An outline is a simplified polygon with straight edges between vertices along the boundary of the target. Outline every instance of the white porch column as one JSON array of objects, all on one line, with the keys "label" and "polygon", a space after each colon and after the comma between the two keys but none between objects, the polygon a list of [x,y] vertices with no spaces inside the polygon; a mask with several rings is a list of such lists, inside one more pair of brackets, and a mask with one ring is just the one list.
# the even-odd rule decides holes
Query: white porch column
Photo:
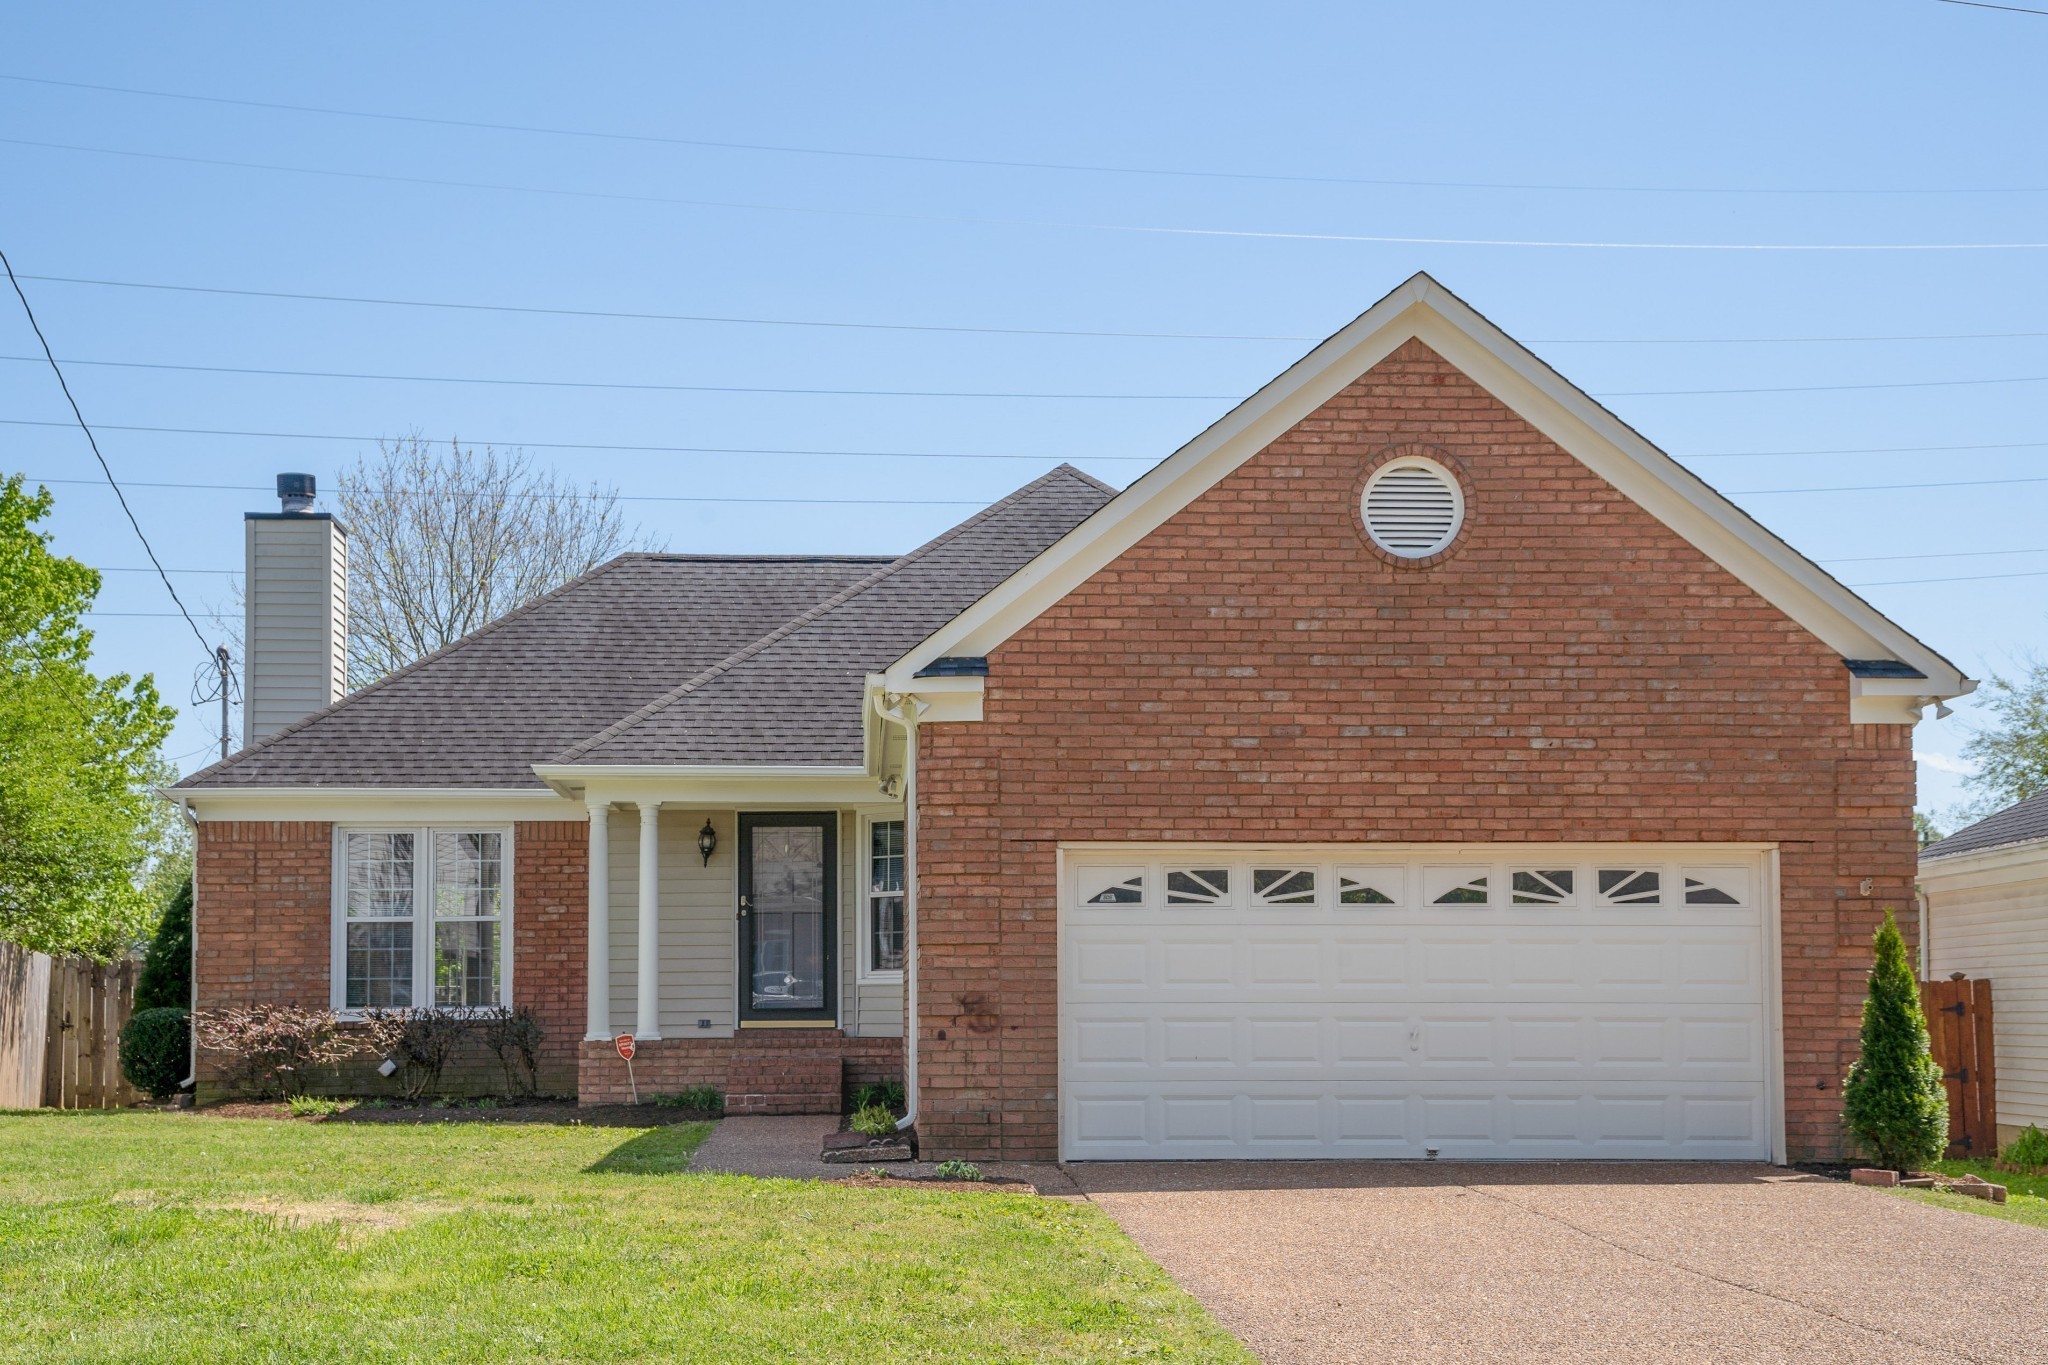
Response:
[{"label": "white porch column", "polygon": [[660,1039],[659,960],[659,869],[658,826],[660,807],[659,801],[643,801],[639,805],[641,823],[639,844],[637,1021],[635,1033],[638,1040]]},{"label": "white porch column", "polygon": [[587,943],[587,1039],[602,1040],[610,1037],[610,904],[608,827],[609,803],[589,801],[588,860],[589,897]]}]

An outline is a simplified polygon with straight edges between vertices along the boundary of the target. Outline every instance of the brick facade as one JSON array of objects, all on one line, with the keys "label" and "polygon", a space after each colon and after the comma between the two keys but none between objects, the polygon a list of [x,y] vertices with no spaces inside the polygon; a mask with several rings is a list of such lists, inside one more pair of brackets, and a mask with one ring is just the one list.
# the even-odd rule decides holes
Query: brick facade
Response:
[{"label": "brick facade", "polygon": [[[1781,846],[1786,1104],[1793,1158],[1838,1154],[1840,1081],[1853,1055],[1871,930],[1884,908],[1908,912],[1914,868],[1910,727],[1849,725],[1848,677],[1837,655],[1422,345],[1412,340],[992,653],[982,723],[925,727],[919,756],[920,1132],[930,1154],[1041,1160],[1057,1154],[1055,847],[1064,840],[1774,842]],[[1360,481],[1379,457],[1420,446],[1457,469],[1470,497],[1466,529],[1449,551],[1420,568],[1390,562],[1365,545],[1355,518]]]},{"label": "brick facade", "polygon": [[[201,1010],[262,1003],[326,1009],[331,1003],[332,892],[334,827],[328,822],[204,821],[197,828],[195,899],[197,997]],[[543,1094],[574,1094],[584,1016],[587,913],[587,826],[582,822],[519,822],[513,832],[513,1003],[533,1007],[544,1029],[538,1081]],[[450,1093],[502,1090],[502,1075],[495,1061],[479,1051],[455,1058],[443,1076]],[[355,1094],[388,1090],[366,1060],[329,1081],[331,1088]],[[201,1053],[201,1082],[217,1083],[219,1070]]]},{"label": "brick facade", "polygon": [[[712,1084],[724,1092],[729,1113],[837,1113],[846,1088],[904,1077],[903,1041],[899,1038],[849,1037],[837,1030],[746,1030],[726,1038],[668,1038],[640,1043],[632,1066],[641,1098]],[[625,1103],[632,1093],[626,1066],[609,1042],[584,1042],[580,1052],[579,1098],[583,1104]]]}]

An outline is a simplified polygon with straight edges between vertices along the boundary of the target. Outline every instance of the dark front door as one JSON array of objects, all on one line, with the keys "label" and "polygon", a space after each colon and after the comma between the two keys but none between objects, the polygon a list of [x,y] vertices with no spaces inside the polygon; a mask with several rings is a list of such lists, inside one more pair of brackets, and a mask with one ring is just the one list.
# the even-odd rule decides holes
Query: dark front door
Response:
[{"label": "dark front door", "polygon": [[835,914],[835,816],[830,813],[770,813],[740,815],[739,895],[741,1019],[746,1020],[828,1020],[834,1017]]}]

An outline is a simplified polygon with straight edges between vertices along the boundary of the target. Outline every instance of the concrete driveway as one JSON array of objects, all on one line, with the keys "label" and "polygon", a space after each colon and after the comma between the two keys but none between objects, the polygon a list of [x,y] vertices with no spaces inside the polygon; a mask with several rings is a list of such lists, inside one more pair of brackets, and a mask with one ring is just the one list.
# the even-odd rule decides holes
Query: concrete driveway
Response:
[{"label": "concrete driveway", "polygon": [[1068,1169],[1086,1193],[1262,1358],[1270,1362],[1539,1361],[1861,1362],[2048,1361],[2048,1232],[1772,1167],[1656,1164],[1252,1163],[1076,1164]]}]

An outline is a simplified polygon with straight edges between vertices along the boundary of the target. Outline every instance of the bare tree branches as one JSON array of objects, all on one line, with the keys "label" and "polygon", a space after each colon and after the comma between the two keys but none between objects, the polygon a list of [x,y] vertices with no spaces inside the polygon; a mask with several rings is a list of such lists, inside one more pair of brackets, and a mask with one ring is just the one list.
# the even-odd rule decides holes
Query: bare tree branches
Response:
[{"label": "bare tree branches", "polygon": [[349,686],[357,689],[467,634],[638,543],[638,531],[623,524],[614,488],[577,486],[533,465],[523,452],[433,445],[416,435],[382,444],[377,460],[362,460],[341,474],[332,506],[349,531]]}]

